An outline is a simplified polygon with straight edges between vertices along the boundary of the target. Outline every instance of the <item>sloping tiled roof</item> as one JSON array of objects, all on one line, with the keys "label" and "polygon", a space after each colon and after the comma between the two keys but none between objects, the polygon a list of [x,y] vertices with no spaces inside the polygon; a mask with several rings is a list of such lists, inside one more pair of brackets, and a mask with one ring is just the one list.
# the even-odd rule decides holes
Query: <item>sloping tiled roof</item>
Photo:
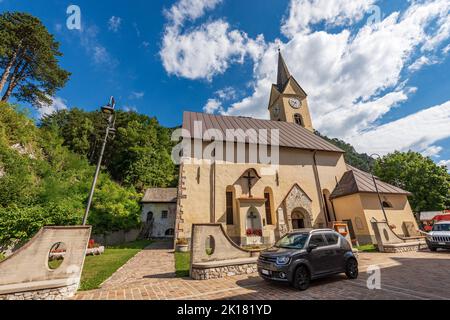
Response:
[{"label": "sloping tiled roof", "polygon": [[[357,193],[376,193],[376,190],[371,174],[365,172],[354,167],[347,165],[348,171],[343,176],[340,181],[338,185],[335,189],[330,196],[330,200],[331,199],[337,198]],[[411,195],[411,193],[402,189],[382,181],[375,177],[378,189],[381,194],[396,194]]]},{"label": "sloping tiled roof", "polygon": [[143,198],[141,201],[143,203],[176,203],[177,201],[177,188],[149,188],[151,189],[147,189]]},{"label": "sloping tiled roof", "polygon": [[[183,117],[183,128],[191,135],[189,136],[184,133],[183,137],[188,138],[194,137],[194,122],[199,121],[202,125],[202,129],[201,136],[204,141],[211,141],[214,139],[204,132],[210,129],[216,129],[220,131],[223,136],[223,140],[226,140],[226,129],[237,130],[241,128],[244,132],[249,129],[256,129],[254,130],[264,129],[268,130],[269,141],[261,141],[261,143],[270,145],[270,129],[279,129],[279,142],[280,146],[302,149],[313,150],[327,151],[343,153],[344,151],[299,125],[298,124],[279,121],[264,120],[244,117],[226,116],[208,114],[204,113],[184,112]],[[248,144],[248,137],[243,137]]]}]

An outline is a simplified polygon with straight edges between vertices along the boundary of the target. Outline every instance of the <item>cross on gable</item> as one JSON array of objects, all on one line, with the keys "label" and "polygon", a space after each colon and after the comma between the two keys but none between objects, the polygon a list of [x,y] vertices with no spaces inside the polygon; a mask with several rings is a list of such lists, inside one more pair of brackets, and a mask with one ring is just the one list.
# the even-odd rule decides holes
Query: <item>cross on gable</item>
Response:
[{"label": "cross on gable", "polygon": [[252,182],[254,178],[255,179],[258,179],[259,177],[255,175],[252,175],[252,171],[255,171],[253,169],[247,170],[246,174],[242,177],[247,180],[248,187],[249,193],[249,197],[252,197],[251,189],[253,186]]}]

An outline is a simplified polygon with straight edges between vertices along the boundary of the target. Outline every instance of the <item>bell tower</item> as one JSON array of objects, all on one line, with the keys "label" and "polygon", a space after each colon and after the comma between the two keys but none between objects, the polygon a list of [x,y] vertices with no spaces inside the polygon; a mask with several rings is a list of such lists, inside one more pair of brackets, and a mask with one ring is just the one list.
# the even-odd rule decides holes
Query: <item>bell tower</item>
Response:
[{"label": "bell tower", "polygon": [[309,110],[306,92],[301,87],[289,71],[281,53],[279,49],[278,61],[277,83],[272,85],[269,104],[270,119],[276,121],[284,121],[298,124],[311,131],[314,131]]}]

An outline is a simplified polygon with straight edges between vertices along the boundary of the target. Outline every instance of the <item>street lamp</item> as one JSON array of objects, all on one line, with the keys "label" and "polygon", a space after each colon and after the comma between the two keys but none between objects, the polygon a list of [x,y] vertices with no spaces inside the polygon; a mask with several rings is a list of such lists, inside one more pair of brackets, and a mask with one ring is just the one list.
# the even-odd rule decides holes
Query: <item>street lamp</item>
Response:
[{"label": "street lamp", "polygon": [[[388,219],[386,214],[382,199],[381,198],[377,184],[376,179],[373,173],[373,169],[372,168],[371,173],[372,179],[374,184],[377,195],[386,223],[388,223]],[[370,158],[374,158],[374,156],[378,157],[378,159],[382,159],[382,157],[378,154],[375,153],[370,155]],[[370,161],[368,161],[369,169],[370,167]]]},{"label": "street lamp", "polygon": [[87,205],[85,213],[83,219],[83,225],[86,225],[94,193],[96,184],[100,170],[103,157],[107,141],[110,133],[115,131],[114,125],[115,123],[115,100],[112,96],[109,103],[105,106],[101,107],[102,113],[108,115],[106,131],[101,150],[96,169],[93,181],[91,188]]}]

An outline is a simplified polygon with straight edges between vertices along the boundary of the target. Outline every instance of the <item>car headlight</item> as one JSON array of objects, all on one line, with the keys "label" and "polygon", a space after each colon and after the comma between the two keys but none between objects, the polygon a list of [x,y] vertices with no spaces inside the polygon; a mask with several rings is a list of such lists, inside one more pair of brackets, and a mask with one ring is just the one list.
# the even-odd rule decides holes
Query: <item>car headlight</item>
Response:
[{"label": "car headlight", "polygon": [[282,257],[277,257],[276,264],[279,265],[287,265],[290,261],[290,257],[286,256],[280,256]]}]

